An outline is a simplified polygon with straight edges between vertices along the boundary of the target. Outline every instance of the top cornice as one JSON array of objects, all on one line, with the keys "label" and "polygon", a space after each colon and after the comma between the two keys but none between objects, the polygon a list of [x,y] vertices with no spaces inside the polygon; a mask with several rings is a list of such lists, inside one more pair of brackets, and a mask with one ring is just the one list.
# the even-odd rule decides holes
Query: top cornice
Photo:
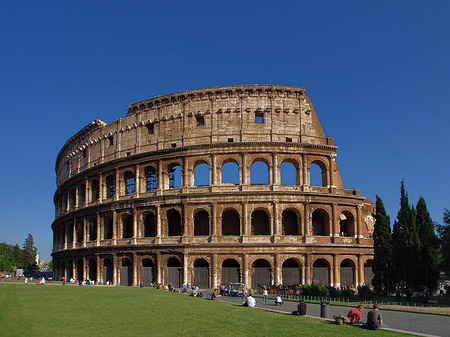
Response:
[{"label": "top cornice", "polygon": [[274,85],[262,85],[255,84],[251,85],[244,85],[230,86],[212,87],[208,88],[185,91],[158,96],[152,98],[128,105],[128,111],[127,115],[129,115],[155,107],[181,103],[185,101],[218,98],[223,98],[236,96],[267,95],[272,96],[289,94],[291,95],[302,96],[306,93],[306,88],[302,87]]}]

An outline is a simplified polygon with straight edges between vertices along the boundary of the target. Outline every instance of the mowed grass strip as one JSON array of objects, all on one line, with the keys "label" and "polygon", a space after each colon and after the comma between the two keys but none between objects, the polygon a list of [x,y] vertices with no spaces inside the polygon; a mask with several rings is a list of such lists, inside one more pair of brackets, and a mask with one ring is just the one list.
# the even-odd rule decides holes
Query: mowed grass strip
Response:
[{"label": "mowed grass strip", "polygon": [[9,336],[181,336],[355,336],[405,336],[387,331],[370,331],[354,327],[335,325],[325,321],[304,317],[298,317],[238,306],[147,288],[105,287],[91,287],[48,285],[43,286],[16,284],[0,284],[0,335]]}]

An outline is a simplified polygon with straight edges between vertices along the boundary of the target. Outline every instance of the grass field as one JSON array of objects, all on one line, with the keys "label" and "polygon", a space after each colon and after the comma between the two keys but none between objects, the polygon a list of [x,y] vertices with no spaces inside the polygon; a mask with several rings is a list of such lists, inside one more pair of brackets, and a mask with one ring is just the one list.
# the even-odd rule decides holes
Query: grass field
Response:
[{"label": "grass field", "polygon": [[368,336],[405,336],[387,331],[370,331],[348,326],[340,326],[316,319],[266,312],[261,310],[237,306],[148,288],[104,287],[89,287],[50,285],[43,286],[3,283],[0,287],[0,336],[182,336]]}]

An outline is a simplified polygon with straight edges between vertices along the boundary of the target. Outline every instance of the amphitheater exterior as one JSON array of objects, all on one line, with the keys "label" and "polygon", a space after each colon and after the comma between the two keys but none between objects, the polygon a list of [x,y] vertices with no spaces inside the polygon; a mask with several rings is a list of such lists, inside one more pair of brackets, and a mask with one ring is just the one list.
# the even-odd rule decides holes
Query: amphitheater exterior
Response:
[{"label": "amphitheater exterior", "polygon": [[95,120],[69,139],[58,155],[56,162],[57,189],[54,198],[55,207],[53,260],[56,279],[92,279],[98,283],[129,286],[154,282],[179,286],[184,282],[206,288],[234,282],[246,283],[253,288],[273,284],[318,284],[340,287],[370,283],[372,278],[374,205],[355,190],[344,189],[335,159],[337,149],[332,139],[325,136],[311,102],[301,87],[266,85],[243,85],[201,89],[160,96],[129,105],[127,115],[111,123]]}]

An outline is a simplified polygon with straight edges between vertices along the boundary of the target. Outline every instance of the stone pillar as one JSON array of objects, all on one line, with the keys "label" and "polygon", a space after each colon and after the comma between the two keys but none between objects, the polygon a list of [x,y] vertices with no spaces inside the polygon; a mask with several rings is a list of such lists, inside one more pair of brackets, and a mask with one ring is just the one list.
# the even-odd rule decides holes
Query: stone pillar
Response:
[{"label": "stone pillar", "polygon": [[113,254],[113,283],[116,287],[118,284],[118,262],[117,255],[115,254]]},{"label": "stone pillar", "polygon": [[156,208],[156,238],[155,242],[157,243],[161,243],[162,230],[161,225],[161,210],[160,205],[157,205]]},{"label": "stone pillar", "polygon": [[99,256],[97,253],[96,258],[96,284],[103,283],[101,277],[101,261]]},{"label": "stone pillar", "polygon": [[86,280],[87,278],[87,267],[88,267],[86,262],[86,258],[84,255],[82,258],[82,273],[83,271],[82,276],[83,274],[82,279],[82,280]]},{"label": "stone pillar", "polygon": [[308,161],[308,159],[305,153],[302,153],[302,168],[303,166],[302,174],[303,186],[302,190],[305,191],[309,190],[310,183],[309,176],[309,171],[307,159]]},{"label": "stone pillar", "polygon": [[159,191],[163,190],[163,178],[162,165],[160,160],[157,165],[157,191]]},{"label": "stone pillar", "polygon": [[138,261],[136,253],[133,253],[132,257],[133,269],[133,277],[132,284],[133,286],[137,286],[138,284]]},{"label": "stone pillar", "polygon": [[278,158],[275,152],[272,155],[272,172],[273,180],[272,178],[273,185],[277,186],[280,185],[280,169],[278,163]]},{"label": "stone pillar", "polygon": [[118,167],[115,171],[115,194],[113,200],[117,200],[119,199],[119,195],[121,191],[120,177],[120,173]]},{"label": "stone pillar", "polygon": [[247,203],[245,202],[241,204],[242,206],[241,227],[242,225],[242,242],[247,242],[251,232],[249,226],[249,222],[247,218]]},{"label": "stone pillar", "polygon": [[101,218],[99,213],[97,211],[96,215],[97,231],[96,246],[98,246],[100,245],[101,231]]},{"label": "stone pillar", "polygon": [[305,266],[306,270],[305,275],[305,284],[306,284],[310,285],[311,283],[312,278],[311,271],[311,257],[309,253],[308,252],[305,256]]},{"label": "stone pillar", "polygon": [[156,253],[156,265],[157,273],[156,282],[161,284],[162,282],[162,271],[163,269],[161,263],[162,265],[161,257],[160,253]]},{"label": "stone pillar", "polygon": [[275,263],[275,275],[274,284],[277,285],[282,283],[282,268],[281,257],[278,253],[277,255],[276,253],[274,261]]},{"label": "stone pillar", "polygon": [[188,278],[188,256],[186,252],[183,255],[183,283],[188,283],[192,285],[192,282],[188,282],[190,281]]},{"label": "stone pillar", "polygon": [[248,258],[249,257],[245,254],[244,253],[242,260],[242,272],[241,274],[243,278],[242,283],[244,283],[251,287],[251,281],[249,277]]},{"label": "stone pillar", "polygon": [[88,205],[91,200],[89,191],[90,191],[89,185],[89,181],[87,177],[85,180],[85,192],[84,190],[85,196],[85,200],[84,202],[86,206]]},{"label": "stone pillar", "polygon": [[274,201],[273,206],[273,214],[272,219],[273,217],[274,236],[278,238],[282,235],[281,220],[280,222],[279,211],[279,203],[278,201]]},{"label": "stone pillar", "polygon": [[85,247],[86,247],[87,239],[88,224],[88,220],[87,222],[86,217],[83,217],[83,241],[82,246]]},{"label": "stone pillar", "polygon": [[218,171],[219,171],[217,167],[216,166],[216,155],[214,154],[212,154],[211,159],[211,166],[210,170],[211,174],[211,180],[210,185],[215,186],[219,185],[220,183],[220,181]]},{"label": "stone pillar", "polygon": [[132,244],[136,244],[137,243],[138,233],[138,226],[137,217],[137,212],[135,208],[134,207],[132,211],[133,221],[133,231]]},{"label": "stone pillar", "polygon": [[75,248],[76,246],[76,220],[74,217],[72,227],[72,248]]},{"label": "stone pillar", "polygon": [[99,185],[98,188],[99,189],[98,202],[100,202],[101,203],[104,199],[105,198],[104,195],[103,176],[100,172],[98,182]]},{"label": "stone pillar", "polygon": [[339,214],[337,209],[337,205],[338,204],[334,203],[332,205],[332,236],[335,237],[339,237],[340,230],[339,221]]},{"label": "stone pillar", "polygon": [[338,256],[337,254],[333,254],[333,258],[332,275],[331,286],[336,287],[340,287],[340,267],[338,263]]},{"label": "stone pillar", "polygon": [[361,233],[361,229],[362,217],[361,210],[363,206],[362,204],[361,204],[357,206],[357,215],[356,232],[355,231],[356,235],[357,238],[361,238],[363,237]]},{"label": "stone pillar", "polygon": [[364,284],[365,283],[364,274],[364,269],[363,256],[360,254],[358,254],[357,257],[357,264],[355,272],[356,276],[355,274],[356,281],[355,279],[356,286],[359,286]]},{"label": "stone pillar", "polygon": [[112,219],[112,234],[113,244],[116,245],[117,241],[117,214],[116,210],[113,210],[112,213],[113,214]]},{"label": "stone pillar", "polygon": [[211,288],[214,289],[218,286],[219,266],[217,265],[218,259],[218,258],[217,254],[212,254],[211,261],[210,269],[211,271]]},{"label": "stone pillar", "polygon": [[211,207],[211,211],[209,219],[210,219],[211,233],[211,240],[212,242],[216,242],[217,240],[217,231],[218,233],[217,226],[218,222],[217,209],[217,205],[216,203],[212,203]]},{"label": "stone pillar", "polygon": [[136,198],[139,198],[140,196],[141,191],[140,190],[141,181],[140,176],[140,166],[138,163],[135,168],[135,194]]},{"label": "stone pillar", "polygon": [[247,167],[247,160],[246,155],[245,153],[241,153],[242,159],[242,185],[246,186],[250,185],[250,178],[248,173],[249,171]]}]

